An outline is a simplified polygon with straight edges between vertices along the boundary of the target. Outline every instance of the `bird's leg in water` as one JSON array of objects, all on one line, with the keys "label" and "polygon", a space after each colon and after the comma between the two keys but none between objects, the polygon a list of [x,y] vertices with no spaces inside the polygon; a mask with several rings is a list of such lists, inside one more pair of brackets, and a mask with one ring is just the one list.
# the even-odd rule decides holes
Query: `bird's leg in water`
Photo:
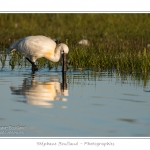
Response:
[{"label": "bird's leg in water", "polygon": [[32,71],[33,73],[38,70],[37,64],[36,66],[35,63],[30,60],[30,59],[26,57],[26,58],[32,65]]}]

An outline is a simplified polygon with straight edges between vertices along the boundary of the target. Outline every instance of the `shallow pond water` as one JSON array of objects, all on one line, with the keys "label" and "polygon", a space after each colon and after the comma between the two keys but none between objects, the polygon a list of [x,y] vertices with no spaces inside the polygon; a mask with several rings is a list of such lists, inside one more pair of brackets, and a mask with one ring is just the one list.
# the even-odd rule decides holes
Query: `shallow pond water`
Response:
[{"label": "shallow pond water", "polygon": [[69,70],[66,75],[67,85],[67,89],[62,89],[62,75],[61,71],[50,70],[41,68],[35,75],[32,75],[30,67],[18,69],[17,66],[13,71],[7,64],[5,67],[0,70],[0,136],[3,137],[67,137],[146,137],[150,136],[150,84],[148,80],[146,86],[143,80],[136,79],[131,76],[122,76],[115,72],[103,71],[105,72],[98,73],[87,70],[83,71],[76,70],[71,72]]}]

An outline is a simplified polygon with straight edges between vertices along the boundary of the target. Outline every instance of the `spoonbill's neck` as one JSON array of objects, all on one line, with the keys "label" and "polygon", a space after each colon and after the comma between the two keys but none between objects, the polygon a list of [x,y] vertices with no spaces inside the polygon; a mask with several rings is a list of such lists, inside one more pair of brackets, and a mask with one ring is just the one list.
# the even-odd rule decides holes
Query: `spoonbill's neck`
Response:
[{"label": "spoonbill's neck", "polygon": [[61,56],[61,46],[60,45],[56,47],[53,54],[52,55],[50,54],[48,59],[54,62],[58,62],[60,60]]}]

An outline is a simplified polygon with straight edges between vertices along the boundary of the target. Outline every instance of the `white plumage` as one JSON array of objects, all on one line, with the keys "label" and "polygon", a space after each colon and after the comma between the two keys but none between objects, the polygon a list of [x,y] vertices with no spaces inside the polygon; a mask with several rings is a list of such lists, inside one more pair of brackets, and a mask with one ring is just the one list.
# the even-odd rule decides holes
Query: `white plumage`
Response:
[{"label": "white plumage", "polygon": [[49,60],[53,62],[58,62],[60,60],[61,54],[65,53],[66,55],[69,51],[68,45],[61,43],[57,45],[56,44],[52,39],[45,36],[39,35],[36,36],[30,36],[20,39],[16,41],[10,45],[10,49],[11,51],[16,50],[22,53],[26,58],[32,65],[32,70],[34,71],[38,70],[37,66],[35,65],[35,61],[39,58],[44,57]]},{"label": "white plumage", "polygon": [[79,41],[78,44],[83,45],[89,46],[90,45],[88,40],[87,39],[83,39]]}]

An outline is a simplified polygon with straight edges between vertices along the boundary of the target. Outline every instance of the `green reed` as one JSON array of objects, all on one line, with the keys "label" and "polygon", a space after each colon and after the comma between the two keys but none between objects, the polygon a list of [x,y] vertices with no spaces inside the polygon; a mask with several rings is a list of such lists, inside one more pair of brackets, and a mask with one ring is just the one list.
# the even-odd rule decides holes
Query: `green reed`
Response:
[{"label": "green reed", "polygon": [[[149,42],[150,44],[150,34],[149,30],[150,22],[150,14],[85,14],[42,14],[30,13],[28,14],[0,14],[0,55],[1,68],[5,67],[6,50],[12,42],[20,38],[31,35],[43,35],[51,37],[56,39],[60,42],[66,43],[69,47],[70,51],[67,57],[67,63],[68,69],[80,68],[81,70],[86,69],[90,69],[100,71],[104,69],[108,69],[120,71],[125,72],[141,72],[144,74],[150,71],[150,49],[146,47]],[[10,66],[14,69],[18,65],[21,67],[30,65],[24,58],[20,53],[14,52],[13,56],[10,55]],[[37,65],[40,67],[46,67],[50,69],[55,66],[56,70],[61,63],[62,62],[54,63],[42,58],[37,61]],[[79,45],[78,41],[84,38],[89,40],[90,44],[89,46]],[[10,53],[7,51],[8,55]]]}]

